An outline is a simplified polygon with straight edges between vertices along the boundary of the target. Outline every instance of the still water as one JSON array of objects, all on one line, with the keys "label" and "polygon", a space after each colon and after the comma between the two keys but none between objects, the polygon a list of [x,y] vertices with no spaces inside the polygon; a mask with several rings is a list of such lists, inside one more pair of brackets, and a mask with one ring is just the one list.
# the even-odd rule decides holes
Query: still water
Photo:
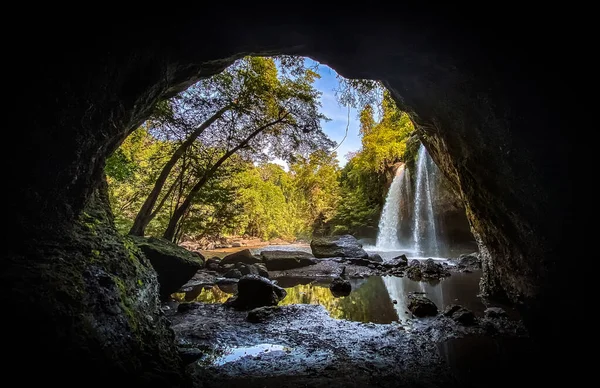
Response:
[{"label": "still water", "polygon": [[[279,305],[300,304],[319,304],[325,307],[333,318],[360,322],[389,323],[396,321],[404,321],[412,317],[407,309],[407,297],[410,292],[422,293],[435,303],[440,310],[451,304],[459,304],[471,310],[478,316],[482,316],[486,307],[478,296],[480,271],[469,273],[454,273],[449,277],[438,281],[428,282],[417,282],[404,277],[374,276],[364,279],[351,279],[352,291],[348,297],[334,297],[329,289],[330,278],[325,279],[286,277],[276,278],[277,284],[286,289],[287,296]],[[235,285],[230,284],[205,288],[199,287],[188,292],[173,294],[174,299],[181,302],[223,303],[235,293]]]}]

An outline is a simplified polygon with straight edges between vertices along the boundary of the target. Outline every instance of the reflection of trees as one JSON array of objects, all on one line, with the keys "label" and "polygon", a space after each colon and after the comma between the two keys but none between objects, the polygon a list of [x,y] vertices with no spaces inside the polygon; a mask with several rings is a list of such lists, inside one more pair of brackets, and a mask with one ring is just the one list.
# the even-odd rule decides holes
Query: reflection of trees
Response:
[{"label": "reflection of trees", "polygon": [[215,286],[210,288],[206,288],[199,286],[188,292],[184,293],[175,293],[171,295],[173,299],[177,300],[179,302],[200,302],[213,304],[216,303],[224,303],[232,294],[224,292],[220,288]]},{"label": "reflection of trees", "polygon": [[327,284],[318,284],[316,283],[301,285],[286,289],[288,295],[279,305],[302,304],[319,304],[325,307],[333,318],[364,322],[387,323],[394,321],[398,319],[384,284],[380,277],[370,277],[357,289],[353,289],[352,293],[346,297],[335,298],[329,289]]}]

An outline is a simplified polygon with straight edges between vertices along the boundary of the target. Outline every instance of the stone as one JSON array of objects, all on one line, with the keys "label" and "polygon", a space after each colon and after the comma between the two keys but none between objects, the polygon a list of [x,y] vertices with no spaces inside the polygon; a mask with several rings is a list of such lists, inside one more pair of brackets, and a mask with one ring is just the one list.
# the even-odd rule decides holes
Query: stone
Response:
[{"label": "stone", "polygon": [[464,270],[477,270],[482,268],[481,260],[478,253],[475,252],[470,254],[462,254],[455,260],[459,269]]},{"label": "stone", "polygon": [[160,286],[160,296],[163,301],[168,299],[171,294],[176,292],[187,282],[193,277],[195,273],[203,267],[204,259],[201,255],[193,253],[169,241],[152,237],[147,238],[141,237],[132,237],[133,241],[149,260],[158,275],[158,279]]},{"label": "stone", "polygon": [[226,278],[232,278],[239,279],[243,276],[242,272],[238,269],[232,269],[228,271],[223,275]]},{"label": "stone", "polygon": [[368,253],[363,249],[361,244],[351,235],[341,235],[343,236],[322,237],[313,239],[310,244],[313,255],[318,258],[341,257],[368,259]]},{"label": "stone", "polygon": [[242,247],[242,243],[238,242],[232,242],[231,246],[234,247]]},{"label": "stone", "polygon": [[352,289],[351,284],[348,280],[344,279],[341,277],[336,277],[329,285],[330,290],[334,297],[348,296],[351,292]]},{"label": "stone", "polygon": [[476,323],[476,318],[473,312],[459,305],[453,304],[446,307],[443,313],[444,316],[448,317],[465,326],[469,326]]},{"label": "stone", "polygon": [[257,270],[258,271],[258,275],[267,278],[269,278],[269,274],[267,269],[264,263],[257,263],[253,265]]},{"label": "stone", "polygon": [[250,310],[247,315],[246,320],[252,323],[259,323],[264,322],[271,318],[275,313],[280,311],[282,309],[277,306],[263,306],[265,307],[260,307]]},{"label": "stone", "polygon": [[508,317],[508,315],[505,310],[499,307],[489,307],[484,310],[484,316],[488,318],[504,318]]},{"label": "stone", "polygon": [[230,264],[234,264],[240,262],[246,264],[254,264],[262,261],[253,255],[248,248],[243,250],[239,251],[226,256],[221,260],[221,265]]},{"label": "stone", "polygon": [[368,260],[379,263],[382,263],[383,261],[382,257],[378,254],[374,253],[376,254],[368,254]]},{"label": "stone", "polygon": [[438,310],[436,305],[432,301],[426,297],[422,295],[412,293],[408,295],[409,302],[407,308],[414,316],[419,317],[433,316],[437,315]]},{"label": "stone", "polygon": [[306,252],[300,251],[267,250],[260,253],[260,255],[265,266],[269,271],[276,271],[293,269],[313,265],[317,263],[317,261],[314,256]]},{"label": "stone", "polygon": [[178,350],[179,355],[181,358],[183,363],[185,364],[189,364],[197,360],[203,356],[204,354],[200,349],[196,348],[183,348],[179,347]]},{"label": "stone", "polygon": [[286,290],[278,286],[268,279],[257,275],[245,275],[239,280],[237,288],[237,294],[228,300],[225,304],[238,310],[250,310],[257,307],[268,306],[275,306],[287,295]]}]

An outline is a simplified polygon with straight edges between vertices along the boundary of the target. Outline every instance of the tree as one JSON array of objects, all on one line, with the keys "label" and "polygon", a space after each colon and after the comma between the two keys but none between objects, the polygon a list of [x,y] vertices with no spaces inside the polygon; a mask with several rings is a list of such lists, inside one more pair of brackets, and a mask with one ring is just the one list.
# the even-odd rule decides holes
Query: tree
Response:
[{"label": "tree", "polygon": [[[237,153],[244,150],[251,153],[282,157],[288,159],[295,153],[321,148],[330,148],[333,144],[320,129],[320,120],[326,119],[319,111],[319,93],[312,85],[317,74],[308,69],[296,73],[291,77],[279,77],[274,60],[266,58],[246,58],[234,66],[245,86],[251,93],[246,94],[248,101],[236,101],[236,108],[229,111],[223,118],[214,134],[225,152],[198,180],[188,193],[187,197],[174,212],[162,237],[173,240],[179,223],[190,209],[197,194],[204,185],[209,181],[224,162]],[[231,82],[236,82],[237,77],[230,77]]]},{"label": "tree", "polygon": [[[154,123],[154,129],[158,136],[167,139],[174,138],[181,142],[163,167],[151,191],[142,205],[136,217],[129,234],[144,235],[146,228],[162,206],[164,200],[159,201],[159,197],[172,170],[196,140],[215,145],[218,141],[227,143],[227,150],[234,134],[226,131],[236,130],[248,122],[257,111],[262,110],[273,118],[278,114],[278,105],[273,102],[273,87],[277,80],[277,70],[272,59],[248,57],[238,61],[223,72],[200,82],[167,103],[160,105],[160,113]],[[294,74],[298,74],[301,69],[299,62],[287,59],[287,69]],[[304,71],[303,78],[308,79],[317,76],[314,72]],[[265,129],[279,123],[275,118]],[[313,118],[317,120],[323,117],[315,113]],[[209,128],[213,131],[210,135],[206,133]],[[219,129],[213,130],[215,125],[219,125]],[[200,186],[207,182],[208,176]],[[284,120],[286,115],[281,112]],[[264,121],[261,125],[267,125]]]}]

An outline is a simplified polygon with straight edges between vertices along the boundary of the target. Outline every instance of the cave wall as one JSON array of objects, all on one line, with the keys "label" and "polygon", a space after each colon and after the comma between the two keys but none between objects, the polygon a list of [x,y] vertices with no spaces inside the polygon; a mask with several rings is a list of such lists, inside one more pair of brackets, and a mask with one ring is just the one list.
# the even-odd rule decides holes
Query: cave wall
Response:
[{"label": "cave wall", "polygon": [[[227,16],[208,20],[175,19],[152,23],[121,23],[63,20],[30,21],[29,27],[37,30],[14,46],[11,76],[22,83],[17,88],[23,110],[18,127],[10,130],[16,145],[5,153],[7,172],[7,202],[12,204],[4,216],[12,222],[2,263],[4,280],[2,300],[28,318],[29,345],[37,340],[51,347],[61,345],[65,352],[54,354],[55,366],[80,354],[80,360],[117,365],[124,354],[112,352],[122,343],[86,332],[107,357],[100,359],[78,351],[88,343],[61,331],[65,321],[76,327],[84,327],[87,317],[102,318],[104,313],[98,310],[105,302],[85,303],[86,297],[73,293],[85,283],[67,281],[62,275],[72,267],[75,280],[84,272],[83,257],[91,252],[89,245],[71,237],[79,233],[84,209],[101,183],[105,158],[148,116],[155,102],[189,86],[195,80],[218,72],[240,55],[288,53],[309,56],[331,66],[346,77],[381,79],[400,106],[412,116],[421,139],[437,164],[462,195],[474,233],[484,254],[484,291],[491,295],[508,297],[521,302],[534,332],[554,333],[563,323],[547,310],[560,297],[555,269],[564,257],[563,231],[569,228],[570,197],[569,172],[569,139],[551,113],[559,109],[551,92],[563,63],[552,55],[551,31],[543,27],[529,33],[527,19],[512,22],[510,31],[486,18],[466,18],[469,13],[399,14],[389,23],[381,19],[357,22],[340,17],[317,19],[262,23],[235,18],[237,10],[228,10]],[[131,282],[135,275],[112,267],[129,258],[121,242],[113,243],[98,236],[91,238],[99,251],[108,253],[97,269]],[[111,318],[97,320],[97,331],[109,330],[119,320],[122,334],[128,331],[122,312]],[[101,299],[104,287],[93,280],[88,288],[89,300]],[[171,347],[153,349],[164,365],[170,365]],[[162,340],[169,337],[161,325],[146,334]],[[124,371],[147,370],[147,361],[122,367]],[[150,318],[158,319],[160,313],[153,308]],[[105,234],[117,239],[109,225]],[[127,288],[127,295],[136,293],[133,286]],[[147,274],[143,284],[154,284]],[[55,250],[69,245],[68,253]],[[149,301],[156,291],[148,289]],[[20,349],[16,342],[8,349]]]}]

